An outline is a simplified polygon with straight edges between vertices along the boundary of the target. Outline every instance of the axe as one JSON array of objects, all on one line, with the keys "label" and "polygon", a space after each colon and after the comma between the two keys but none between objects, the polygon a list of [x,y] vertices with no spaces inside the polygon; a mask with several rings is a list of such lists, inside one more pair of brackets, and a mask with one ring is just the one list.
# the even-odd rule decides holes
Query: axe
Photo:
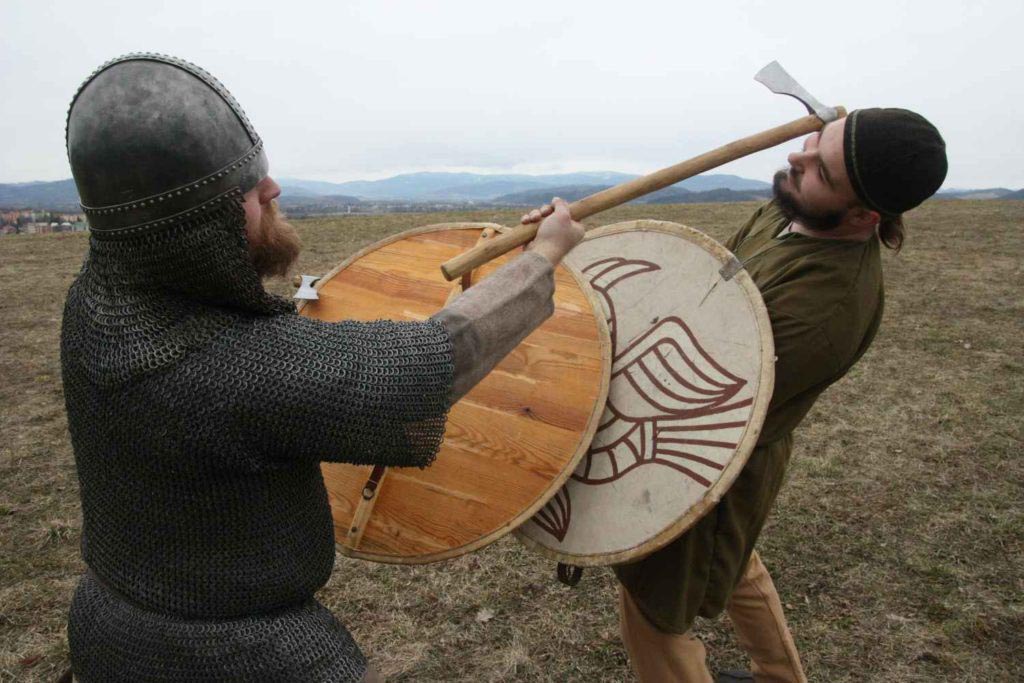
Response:
[{"label": "axe", "polygon": [[[758,72],[754,78],[775,93],[792,96],[804,104],[808,111],[808,115],[777,127],[737,140],[688,160],[596,193],[572,203],[569,207],[573,220],[579,221],[727,163],[821,129],[825,124],[847,115],[844,107],[825,107],[813,97],[774,60]],[[533,223],[515,227],[490,240],[484,242],[442,264],[441,269],[445,278],[450,281],[533,239],[540,225]]]}]

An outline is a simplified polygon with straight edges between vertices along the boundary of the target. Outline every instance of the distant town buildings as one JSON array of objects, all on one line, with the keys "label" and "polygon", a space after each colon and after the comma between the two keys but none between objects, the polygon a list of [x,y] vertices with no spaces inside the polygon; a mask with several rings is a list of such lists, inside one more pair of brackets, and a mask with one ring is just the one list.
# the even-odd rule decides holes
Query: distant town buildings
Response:
[{"label": "distant town buildings", "polygon": [[88,227],[83,214],[53,212],[49,211],[23,210],[14,210],[10,211],[0,211],[0,235],[19,234],[41,234],[65,232],[85,232]]}]

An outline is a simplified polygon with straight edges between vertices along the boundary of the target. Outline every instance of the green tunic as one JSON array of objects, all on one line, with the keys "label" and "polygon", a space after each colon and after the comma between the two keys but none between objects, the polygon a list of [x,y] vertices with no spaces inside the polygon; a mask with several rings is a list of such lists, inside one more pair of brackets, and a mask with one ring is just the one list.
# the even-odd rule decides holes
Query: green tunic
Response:
[{"label": "green tunic", "polygon": [[682,536],[660,550],[635,563],[615,567],[616,574],[646,616],[662,631],[682,633],[690,628],[696,616],[711,617],[719,615],[742,574],[766,518],[780,488],[790,456],[793,431],[825,388],[843,376],[868,348],[878,328],[883,308],[883,281],[878,238],[862,242],[820,239],[792,233],[779,236],[789,222],[772,202],[761,206],[744,226],[725,243],[746,266],[763,296],[772,325],[777,359],[774,391],[760,439],[743,471],[718,505]]}]

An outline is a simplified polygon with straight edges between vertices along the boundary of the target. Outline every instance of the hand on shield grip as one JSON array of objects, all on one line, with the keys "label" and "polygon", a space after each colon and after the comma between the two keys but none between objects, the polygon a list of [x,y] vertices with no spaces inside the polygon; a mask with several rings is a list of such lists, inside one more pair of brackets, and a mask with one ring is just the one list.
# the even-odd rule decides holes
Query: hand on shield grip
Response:
[{"label": "hand on shield grip", "polygon": [[579,223],[572,220],[568,204],[556,196],[551,203],[524,215],[521,222],[525,224],[541,222],[536,237],[528,244],[527,249],[543,255],[556,267],[562,259],[584,237],[584,227]]}]

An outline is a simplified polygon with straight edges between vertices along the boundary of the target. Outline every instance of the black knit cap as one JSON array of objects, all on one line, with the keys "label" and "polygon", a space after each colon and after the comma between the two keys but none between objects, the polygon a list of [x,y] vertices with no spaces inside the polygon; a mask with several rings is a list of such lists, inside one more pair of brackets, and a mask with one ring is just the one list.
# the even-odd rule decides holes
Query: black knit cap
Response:
[{"label": "black knit cap", "polygon": [[848,117],[844,133],[844,153],[847,172],[856,194],[868,207],[885,215],[898,215],[917,206],[937,191],[945,178],[947,170],[945,144],[937,129],[921,115],[904,109],[892,108],[855,109]]}]

